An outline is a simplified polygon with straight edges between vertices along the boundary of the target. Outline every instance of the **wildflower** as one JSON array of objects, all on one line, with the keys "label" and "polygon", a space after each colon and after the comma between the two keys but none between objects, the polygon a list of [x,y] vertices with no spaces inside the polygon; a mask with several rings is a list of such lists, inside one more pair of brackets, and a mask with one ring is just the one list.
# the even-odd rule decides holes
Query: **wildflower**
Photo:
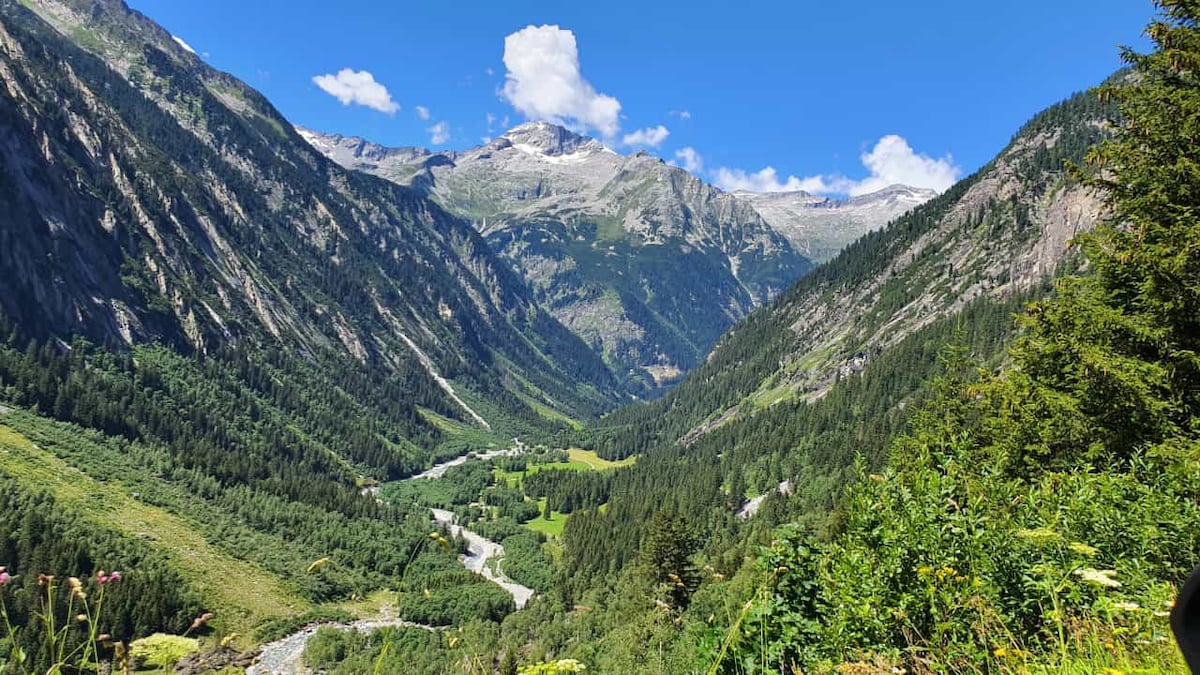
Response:
[{"label": "wildflower", "polygon": [[107,633],[103,633],[97,636],[97,640],[101,642],[106,642],[111,640],[111,635]]},{"label": "wildflower", "polygon": [[39,586],[47,585],[48,584],[52,584],[54,577],[53,575],[48,575],[43,573],[39,573],[37,578],[37,582]]},{"label": "wildflower", "polygon": [[1088,557],[1094,556],[1098,553],[1098,549],[1081,542],[1072,542],[1067,546],[1070,550],[1081,555],[1090,556]]},{"label": "wildflower", "polygon": [[88,618],[85,614],[81,613],[75,616],[75,620],[80,623],[85,623],[88,619]]},{"label": "wildflower", "polygon": [[72,594],[77,598],[81,600],[86,600],[87,595],[83,590],[82,582],[76,577],[68,577],[68,585]]},{"label": "wildflower", "polygon": [[1114,609],[1122,611],[1137,611],[1141,608],[1137,603],[1126,601],[1119,601],[1112,604]]},{"label": "wildflower", "polygon": [[933,571],[931,567],[927,566],[923,566],[918,568],[917,572],[919,576],[926,576],[930,575]]},{"label": "wildflower", "polygon": [[1153,616],[1161,618],[1165,618],[1170,616],[1170,612],[1162,610],[1157,610],[1153,612]]},{"label": "wildflower", "polygon": [[998,647],[993,650],[993,655],[998,658],[1003,658],[1008,655],[1008,650],[1004,647]]},{"label": "wildflower", "polygon": [[935,574],[938,580],[943,580],[949,577],[953,577],[957,574],[957,570],[952,567],[948,566],[944,566],[943,568],[936,570]]},{"label": "wildflower", "polygon": [[1117,588],[1123,585],[1119,581],[1113,578],[1116,574],[1116,570],[1099,570],[1092,568],[1084,568],[1073,571],[1075,575],[1080,577],[1086,581],[1100,586],[1112,588]]},{"label": "wildflower", "polygon": [[0,586],[6,585],[12,580],[12,576],[6,571],[0,571]]},{"label": "wildflower", "polygon": [[1105,668],[1101,670],[1101,675],[1125,675],[1125,671],[1117,669],[1111,668]]},{"label": "wildflower", "polygon": [[101,569],[97,571],[96,576],[97,582],[102,585],[109,583],[120,581],[122,577],[120,571],[115,571],[108,573]]}]

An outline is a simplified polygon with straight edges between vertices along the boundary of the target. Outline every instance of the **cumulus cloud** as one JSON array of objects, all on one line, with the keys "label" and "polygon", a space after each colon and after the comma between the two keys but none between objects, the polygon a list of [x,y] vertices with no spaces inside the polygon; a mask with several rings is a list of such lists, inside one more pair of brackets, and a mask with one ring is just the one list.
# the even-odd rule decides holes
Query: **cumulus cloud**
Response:
[{"label": "cumulus cloud", "polygon": [[444,121],[440,121],[425,130],[431,134],[431,145],[437,145],[444,144],[450,140],[450,129],[448,123]]},{"label": "cumulus cloud", "polygon": [[625,145],[633,146],[637,145],[653,147],[657,148],[670,134],[669,130],[663,125],[657,125],[659,126],[640,129],[625,135],[622,140]]},{"label": "cumulus cloud", "polygon": [[400,105],[395,102],[385,86],[377,82],[369,71],[356,71],[350,68],[344,68],[335,74],[316,75],[311,80],[324,91],[338,99],[343,105],[358,104],[388,114],[393,114],[400,109]]},{"label": "cumulus cloud", "polygon": [[419,119],[424,120],[429,120],[431,115],[430,111],[426,106],[417,105],[415,108],[415,113]]},{"label": "cumulus cloud", "polygon": [[679,166],[692,173],[698,172],[703,169],[703,160],[699,153],[692,147],[688,146],[680,149],[675,152],[675,157],[679,162]]},{"label": "cumulus cloud", "polygon": [[555,25],[530,26],[506,36],[503,61],[506,68],[505,83],[500,92],[502,97],[527,118],[545,120],[586,131],[594,129],[611,138],[619,129],[621,104],[616,98],[600,93],[582,76],[574,32]]},{"label": "cumulus cloud", "polygon": [[671,110],[667,114],[671,116],[677,117],[682,120],[691,120],[691,113],[687,110]]},{"label": "cumulus cloud", "polygon": [[888,135],[881,138],[871,150],[859,156],[869,175],[859,181],[839,175],[814,176],[802,178],[791,176],[782,179],[776,170],[769,166],[757,172],[748,172],[741,169],[719,168],[714,172],[713,183],[725,190],[745,190],[757,192],[804,191],[814,193],[837,193],[855,196],[877,191],[894,184],[944,191],[957,181],[962,172],[949,155],[936,159],[914,151],[902,136]]},{"label": "cumulus cloud", "polygon": [[897,135],[888,135],[880,139],[871,151],[861,156],[863,164],[872,174],[858,184],[856,194],[871,192],[896,183],[931,189],[941,192],[953,185],[961,175],[961,168],[955,165],[950,155],[936,159],[915,152],[904,138]]},{"label": "cumulus cloud", "polygon": [[172,35],[172,39],[182,48],[186,51],[193,54],[197,54],[196,50],[180,37]]},{"label": "cumulus cloud", "polygon": [[798,178],[792,175],[781,180],[775,167],[768,166],[757,172],[748,172],[741,169],[717,168],[712,176],[714,184],[727,191],[773,192],[795,191],[818,192],[842,192],[836,188],[841,186],[827,183],[825,178],[821,177]]}]

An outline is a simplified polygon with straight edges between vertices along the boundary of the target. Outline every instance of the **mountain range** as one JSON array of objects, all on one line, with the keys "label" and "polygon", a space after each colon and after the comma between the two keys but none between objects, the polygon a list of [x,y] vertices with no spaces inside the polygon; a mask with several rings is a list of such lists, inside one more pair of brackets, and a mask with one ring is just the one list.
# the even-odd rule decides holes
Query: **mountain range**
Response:
[{"label": "mountain range", "polygon": [[[804,645],[802,611],[830,577],[809,555],[858,525],[868,551],[893,522],[869,522],[877,501],[845,502],[853,483],[884,491],[903,478],[885,459],[956,354],[985,374],[1005,368],[1022,306],[1051,295],[1053,279],[1084,264],[1072,241],[1104,219],[1104,194],[1066,169],[1112,133],[1113,103],[1092,93],[1077,94],[1033,117],[989,163],[942,194],[898,185],[847,200],[793,193],[730,193],[646,153],[625,155],[561,126],[534,121],[461,153],[395,147],[294,127],[264,96],[185,49],[164,29],[118,0],[0,0],[0,455],[0,553],[15,572],[14,616],[30,617],[41,594],[34,568],[91,579],[101,567],[126,569],[131,582],[114,590],[111,620],[126,636],[191,632],[210,610],[212,643],[248,646],[378,606],[371,593],[385,589],[407,621],[389,672],[443,672],[481,653],[485,672],[565,655],[589,660],[598,672],[714,672],[739,625],[789,628],[788,646]],[[985,593],[953,576],[977,557],[933,559],[969,540],[955,526],[1011,543],[973,519],[978,504],[1010,513],[1026,507],[1008,491],[971,493],[975,467],[954,461],[897,490],[893,511],[950,543],[924,551],[915,542],[882,585],[906,583],[899,604],[953,597],[952,610]],[[458,530],[431,523],[429,507],[507,548],[504,564],[475,563],[539,592],[519,614],[502,588],[460,565]],[[1076,569],[1103,552],[1065,532],[1055,545]],[[327,651],[386,659],[384,640],[364,637],[345,649],[325,632]],[[1013,530],[1049,540],[1042,522],[1013,517]],[[920,457],[927,462],[968,443],[960,434]],[[1014,593],[1029,593],[1035,568],[1011,574]],[[916,632],[877,638],[901,654]],[[771,616],[765,595],[799,610]],[[1136,526],[1165,532],[1161,510]],[[1091,463],[1055,478],[1091,480]],[[436,480],[405,480],[435,465],[445,472]],[[1043,510],[1064,519],[1050,489]],[[903,500],[928,490],[920,511]],[[1019,611],[1051,606],[1045,594]],[[969,403],[959,388],[945,408]],[[968,657],[997,653],[990,642]]]},{"label": "mountain range", "polygon": [[411,186],[472,223],[494,249],[522,274],[541,303],[559,320],[596,349],[619,376],[627,378],[629,391],[640,395],[662,390],[696,365],[723,331],[774,297],[813,266],[745,202],[712,187],[683,170],[644,153],[624,157],[597,141],[544,121],[522,124],[482,146],[461,152],[385,148],[363,140],[299,130],[312,145],[340,164]]},{"label": "mountain range", "polygon": [[771,226],[788,238],[797,251],[818,263],[826,262],[834,257],[844,248],[866,234],[881,228],[905,213],[935,197],[938,193],[932,190],[901,185],[893,185],[878,191],[844,199],[816,195],[801,191],[770,192],[758,193],[739,191],[732,194],[750,203]]}]

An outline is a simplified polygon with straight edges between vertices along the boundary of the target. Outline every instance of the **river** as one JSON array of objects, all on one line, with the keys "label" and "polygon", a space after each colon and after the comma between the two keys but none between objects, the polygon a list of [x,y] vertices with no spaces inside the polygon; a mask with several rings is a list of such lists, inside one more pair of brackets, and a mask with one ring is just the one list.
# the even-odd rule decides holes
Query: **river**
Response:
[{"label": "river", "polygon": [[[246,669],[246,675],[300,675],[307,672],[302,663],[302,654],[309,639],[323,626],[365,632],[385,627],[406,627],[436,630],[440,628],[393,618],[383,618],[357,621],[350,624],[324,624],[310,625],[279,640],[263,645],[257,662]],[[468,543],[468,552],[459,559],[465,568],[482,575],[511,594],[518,609],[523,608],[534,594],[533,590],[510,580],[504,575],[501,567],[504,550],[502,545],[455,524],[455,516],[450,510],[430,509],[435,522],[448,525],[452,534],[463,538]],[[430,469],[406,480],[433,479],[441,478],[449,468],[466,463],[467,454],[434,466]],[[518,453],[515,449],[489,451],[478,454],[478,458],[485,459]],[[498,558],[495,572],[486,564],[491,558]]]}]

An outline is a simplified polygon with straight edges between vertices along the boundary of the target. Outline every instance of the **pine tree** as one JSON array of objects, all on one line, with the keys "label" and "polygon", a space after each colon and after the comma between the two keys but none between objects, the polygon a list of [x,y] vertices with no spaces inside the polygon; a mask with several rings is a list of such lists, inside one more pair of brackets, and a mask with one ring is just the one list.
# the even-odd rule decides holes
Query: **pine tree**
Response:
[{"label": "pine tree", "polygon": [[1078,237],[1091,267],[1089,273],[1060,282],[1058,297],[1033,305],[1025,321],[1029,332],[1014,351],[1019,368],[1010,378],[1011,391],[1001,397],[1003,414],[997,426],[1010,432],[1009,448],[1022,471],[1087,462],[1097,465],[1125,462],[1137,449],[1198,431],[1193,421],[1200,412],[1200,33],[1200,3],[1195,0],[1159,0],[1162,15],[1146,30],[1158,48],[1146,56],[1125,49],[1123,56],[1133,69],[1101,89],[1102,95],[1117,100],[1124,121],[1116,126],[1114,137],[1087,155],[1093,172],[1076,171],[1104,195],[1109,217],[1095,232]]},{"label": "pine tree", "polygon": [[640,567],[642,574],[658,587],[665,597],[665,601],[674,608],[686,608],[691,593],[697,585],[697,575],[689,557],[695,552],[697,543],[686,522],[682,517],[667,511],[658,511],[648,525],[641,544],[640,555]]}]

